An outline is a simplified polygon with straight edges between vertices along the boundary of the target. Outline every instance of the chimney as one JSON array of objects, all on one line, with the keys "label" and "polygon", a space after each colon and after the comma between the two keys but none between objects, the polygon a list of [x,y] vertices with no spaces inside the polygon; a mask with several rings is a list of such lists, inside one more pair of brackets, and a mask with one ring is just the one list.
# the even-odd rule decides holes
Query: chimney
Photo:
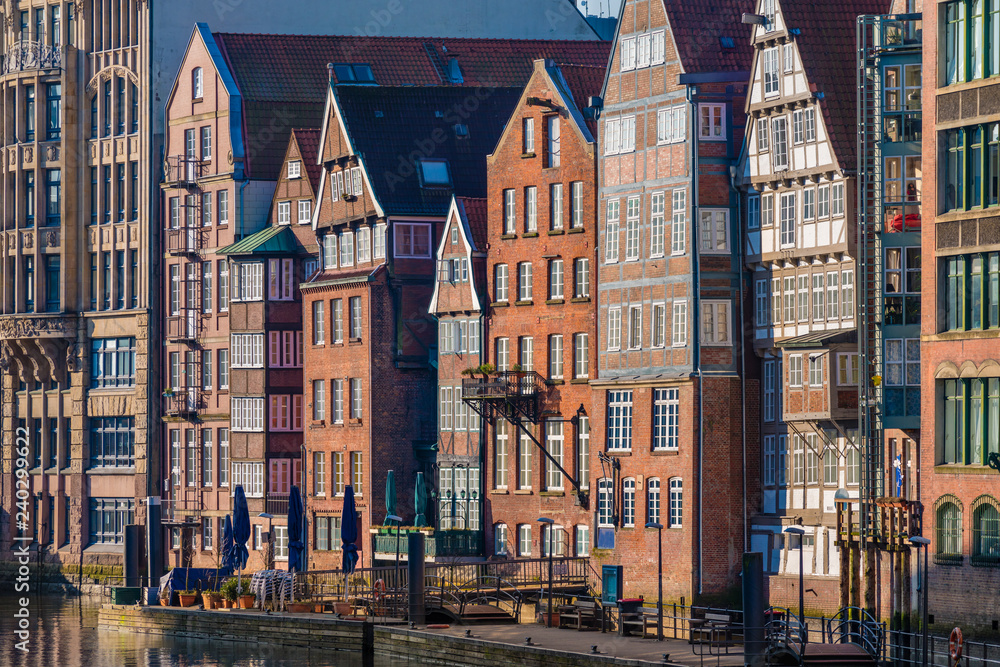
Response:
[{"label": "chimney", "polygon": [[333,82],[334,78],[334,64],[332,63],[328,63],[327,65],[328,73],[328,77],[330,82]]}]

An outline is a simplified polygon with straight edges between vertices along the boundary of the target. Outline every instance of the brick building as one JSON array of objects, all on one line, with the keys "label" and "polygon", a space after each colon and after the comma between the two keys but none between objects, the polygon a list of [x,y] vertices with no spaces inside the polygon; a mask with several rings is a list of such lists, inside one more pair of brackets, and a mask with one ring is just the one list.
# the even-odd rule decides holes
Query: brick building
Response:
[{"label": "brick building", "polygon": [[[395,471],[398,513],[409,523],[414,519],[412,502],[417,471],[431,481],[437,437],[436,382],[437,329],[428,311],[435,284],[435,253],[454,192],[483,197],[486,193],[484,156],[492,147],[520,91],[516,88],[404,87],[337,85],[331,80],[319,153],[323,171],[313,225],[321,246],[321,270],[303,286],[307,412],[306,449],[311,462],[309,512],[313,526],[311,561],[315,567],[334,567],[343,490],[352,484],[357,498],[361,536],[385,518],[386,472]],[[370,565],[373,555],[367,554],[362,537],[362,561]],[[473,99],[475,113],[461,111]]]},{"label": "brick building", "polygon": [[984,12],[971,2],[925,3],[923,18],[923,164],[932,170],[922,198],[922,248],[925,255],[921,328],[921,440],[919,490],[924,509],[924,535],[932,541],[929,614],[940,623],[960,623],[964,629],[995,630],[1000,616],[1000,603],[994,593],[1000,584],[1000,508],[997,472],[986,465],[1000,449],[1000,354],[995,333],[1000,324],[1000,229],[997,216],[1000,204],[1000,83],[1000,61],[996,34],[1000,21],[995,2]]},{"label": "brick building", "polygon": [[437,533],[436,555],[467,556],[483,555],[483,463],[485,431],[482,417],[462,401],[462,380],[477,375],[471,369],[478,369],[487,359],[484,323],[487,303],[486,254],[487,205],[485,199],[456,197],[451,204],[435,255],[436,267],[435,285],[428,311],[437,321],[438,338],[437,355],[438,413],[436,473],[437,508],[434,525],[437,529],[449,531],[450,545],[444,548]]},{"label": "brick building", "polygon": [[[490,469],[485,507],[488,554],[529,558],[547,555],[551,544],[557,555],[589,555],[592,539],[589,500],[591,460],[590,431],[592,363],[595,337],[592,297],[594,283],[597,131],[594,98],[599,92],[605,68],[558,64],[539,59],[495,149],[487,159],[489,187],[487,240],[490,305],[488,348],[499,377],[517,396],[473,401],[469,406],[491,415],[485,460]],[[543,530],[537,519],[544,516],[556,522]]]},{"label": "brick building", "polygon": [[[757,383],[753,363],[744,359],[744,303],[747,293],[736,236],[739,198],[730,179],[743,140],[744,102],[751,53],[739,15],[751,7],[743,2],[686,3],[658,0],[624,1],[603,91],[597,277],[597,374],[592,419],[603,426],[591,475],[595,490],[596,563],[625,564],[625,593],[655,596],[657,584],[657,539],[661,539],[671,564],[662,571],[667,599],[720,595],[736,584],[741,552],[747,549],[747,508],[757,505]],[[662,536],[644,526],[648,521],[663,524]]]}]

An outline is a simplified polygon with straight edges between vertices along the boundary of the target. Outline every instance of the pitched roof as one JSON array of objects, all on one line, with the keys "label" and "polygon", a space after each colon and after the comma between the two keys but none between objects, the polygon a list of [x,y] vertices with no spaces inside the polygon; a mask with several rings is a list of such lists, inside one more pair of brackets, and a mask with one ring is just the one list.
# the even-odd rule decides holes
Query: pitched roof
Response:
[{"label": "pitched roof", "polygon": [[464,210],[467,223],[472,236],[472,242],[476,251],[485,252],[486,248],[487,228],[487,200],[484,198],[462,197],[456,197],[456,199],[462,206]]},{"label": "pitched roof", "polygon": [[[589,96],[600,96],[607,66],[558,65],[577,109],[582,112],[587,106]],[[591,116],[586,118],[586,123],[594,138],[598,137],[596,117]]]},{"label": "pitched roof", "polygon": [[[605,66],[610,48],[607,42],[568,40],[522,40],[280,35],[215,33],[214,37],[243,97],[248,175],[253,179],[274,180],[283,162],[291,127],[318,127],[321,123],[329,77],[328,63],[364,63],[370,65],[377,85],[400,86],[405,85],[483,87],[523,85],[529,79],[535,58],[551,58],[570,63]],[[448,77],[449,62],[455,59],[462,81]],[[366,87],[343,84],[339,87]]]},{"label": "pitched roof", "polygon": [[281,254],[297,254],[305,251],[290,228],[285,225],[267,227],[217,251],[221,255],[235,255],[239,256],[252,255]]},{"label": "pitched roof", "polygon": [[890,7],[890,0],[841,0],[812,3],[791,0],[779,5],[787,29],[801,31],[794,38],[808,80],[815,92],[823,94],[820,104],[832,144],[841,168],[852,170],[856,168],[857,120],[856,27],[858,15],[887,13]]},{"label": "pitched roof", "polygon": [[317,160],[321,133],[319,129],[313,128],[297,128],[292,130],[300,152],[300,157],[306,171],[314,192],[318,191],[321,168]]},{"label": "pitched roof", "polygon": [[[724,72],[744,72],[750,69],[753,51],[749,38],[750,26],[741,25],[741,13],[751,13],[754,8],[753,0],[662,0],[669,21],[670,31],[676,44],[685,73]],[[800,2],[804,10],[809,10],[816,3]],[[723,38],[732,39],[732,47],[727,40],[723,46]]]},{"label": "pitched roof", "polygon": [[[491,153],[522,92],[520,87],[478,89],[474,99],[468,89],[453,87],[399,87],[335,86],[334,90],[345,125],[356,151],[360,154],[376,197],[386,214],[403,215],[446,215],[452,195],[486,197],[486,155]],[[422,157],[447,160],[453,188],[426,188],[421,186],[418,161]],[[475,111],[459,114],[455,110],[469,108],[470,98],[476,102]],[[461,124],[467,132],[463,137],[455,130]]]}]

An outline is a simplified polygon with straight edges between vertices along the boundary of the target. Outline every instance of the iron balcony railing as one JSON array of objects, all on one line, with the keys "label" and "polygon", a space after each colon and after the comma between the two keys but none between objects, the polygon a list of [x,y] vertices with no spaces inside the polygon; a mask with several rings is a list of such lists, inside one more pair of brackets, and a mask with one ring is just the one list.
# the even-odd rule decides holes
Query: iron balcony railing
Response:
[{"label": "iron balcony railing", "polygon": [[165,391],[163,396],[164,402],[164,413],[169,416],[181,416],[194,413],[204,408],[203,401],[202,392],[199,387],[189,387],[187,388],[171,388]]},{"label": "iron balcony railing", "polygon": [[53,47],[37,41],[18,41],[11,46],[3,58],[3,74],[29,70],[48,69],[63,69],[63,55],[61,47]]},{"label": "iron balcony railing", "polygon": [[504,398],[508,399],[527,398],[536,398],[540,392],[543,382],[543,377],[535,371],[501,371],[482,378],[470,378],[462,380],[462,399],[473,399]]},{"label": "iron balcony railing", "polygon": [[288,513],[289,499],[289,494],[268,494],[265,501],[265,511],[275,517],[286,517]]},{"label": "iron balcony railing", "polygon": [[205,163],[199,158],[181,155],[167,157],[165,161],[164,170],[165,183],[169,186],[180,187],[188,187],[195,186],[200,178],[204,177]]}]

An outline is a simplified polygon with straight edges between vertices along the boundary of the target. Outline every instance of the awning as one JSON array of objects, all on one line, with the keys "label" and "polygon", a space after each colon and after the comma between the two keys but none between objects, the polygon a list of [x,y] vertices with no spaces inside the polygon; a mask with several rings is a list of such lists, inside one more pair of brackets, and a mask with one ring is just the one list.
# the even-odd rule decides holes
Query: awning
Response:
[{"label": "awning", "polygon": [[281,255],[300,254],[306,252],[289,226],[280,225],[267,227],[239,241],[216,251],[221,255],[242,256],[249,255]]},{"label": "awning", "polygon": [[855,328],[848,330],[816,331],[775,342],[775,347],[785,349],[814,348],[819,348],[834,344],[857,343],[857,332]]}]

